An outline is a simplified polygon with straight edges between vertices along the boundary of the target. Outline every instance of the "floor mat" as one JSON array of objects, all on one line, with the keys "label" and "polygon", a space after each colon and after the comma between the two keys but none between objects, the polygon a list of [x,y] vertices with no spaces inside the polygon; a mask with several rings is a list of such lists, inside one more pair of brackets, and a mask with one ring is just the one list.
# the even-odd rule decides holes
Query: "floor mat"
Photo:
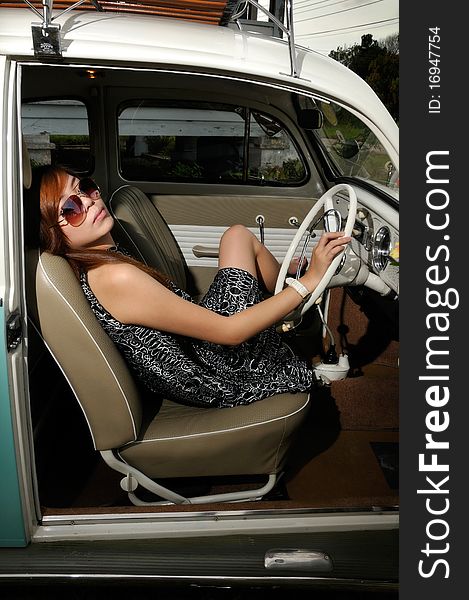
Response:
[{"label": "floor mat", "polygon": [[[375,444],[382,457],[382,464],[387,466],[385,451],[389,451],[389,444],[398,445],[398,432],[354,431],[340,431],[336,438],[329,447],[322,449],[320,453],[296,470],[287,475],[287,490],[291,500],[306,502],[309,506],[322,507],[347,507],[394,506],[398,504],[398,496],[394,478],[388,482],[388,477],[383,469],[371,444]],[[314,439],[310,436],[310,444],[314,444]],[[393,464],[389,459],[389,465]]]},{"label": "floor mat", "polygon": [[345,380],[334,382],[331,388],[331,392],[340,414],[341,430],[375,430],[398,429],[399,425],[399,369],[377,365],[372,365],[365,368],[362,376],[349,377]]}]

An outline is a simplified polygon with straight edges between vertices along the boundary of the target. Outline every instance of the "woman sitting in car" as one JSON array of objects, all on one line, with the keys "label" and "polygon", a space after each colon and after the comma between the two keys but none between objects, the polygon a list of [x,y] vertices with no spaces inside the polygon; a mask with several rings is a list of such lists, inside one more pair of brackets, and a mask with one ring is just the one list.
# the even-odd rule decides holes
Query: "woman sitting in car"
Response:
[{"label": "woman sitting in car", "polygon": [[250,231],[240,224],[227,229],[220,241],[218,272],[205,296],[198,305],[187,293],[179,289],[164,275],[134,259],[116,245],[112,236],[114,221],[107,209],[96,184],[89,178],[81,179],[60,168],[47,168],[37,172],[40,201],[42,249],[65,257],[73,268],[97,319],[124,356],[136,377],[154,392],[174,401],[202,407],[229,407],[249,403],[281,393],[307,391],[312,385],[312,371],[307,362],[296,356],[275,331],[274,325],[302,303],[318,284],[332,261],[351,239],[338,232],[323,234],[313,252],[310,263],[297,283],[264,300],[262,289],[272,292],[279,272],[279,263]]}]

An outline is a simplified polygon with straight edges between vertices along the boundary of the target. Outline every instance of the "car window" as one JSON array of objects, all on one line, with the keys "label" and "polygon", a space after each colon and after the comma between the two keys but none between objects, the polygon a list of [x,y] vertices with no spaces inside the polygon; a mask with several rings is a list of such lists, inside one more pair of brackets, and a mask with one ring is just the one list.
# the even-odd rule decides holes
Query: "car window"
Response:
[{"label": "car window", "polygon": [[280,124],[272,118],[262,113],[252,111],[251,115],[249,139],[249,175],[250,183],[257,179],[259,183],[281,183],[290,184],[303,182],[306,175],[304,164],[290,136]]},{"label": "car window", "polygon": [[22,105],[22,128],[24,140],[29,152],[32,166],[50,165],[58,164],[79,173],[90,173],[93,169],[93,159],[90,147],[90,140],[87,109],[84,103],[78,100],[59,99],[50,101],[27,102]]},{"label": "car window", "polygon": [[122,107],[118,118],[120,166],[123,177],[129,180],[217,182],[258,185],[297,185],[305,179],[306,172],[303,161],[291,138],[282,125],[269,116],[253,113],[247,108],[208,103],[152,103],[141,102],[135,105]]},{"label": "car window", "polygon": [[397,190],[399,183],[399,173],[394,167],[385,149],[370,129],[359,119],[344,108],[334,103],[320,102],[320,108],[324,117],[322,127],[316,130],[316,134],[321,140],[325,150],[341,175],[361,178],[382,186]]}]

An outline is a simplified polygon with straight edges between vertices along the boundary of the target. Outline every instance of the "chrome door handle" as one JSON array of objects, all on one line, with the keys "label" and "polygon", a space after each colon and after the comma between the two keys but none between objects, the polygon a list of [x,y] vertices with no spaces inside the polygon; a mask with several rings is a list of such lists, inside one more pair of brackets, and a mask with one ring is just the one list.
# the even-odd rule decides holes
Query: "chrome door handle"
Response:
[{"label": "chrome door handle", "polygon": [[266,569],[273,570],[301,570],[311,572],[328,572],[333,570],[333,564],[331,558],[327,553],[315,550],[287,548],[269,549],[265,554],[264,565]]},{"label": "chrome door handle", "polygon": [[219,246],[211,246],[195,245],[192,249],[193,254],[198,258],[218,258],[219,254]]}]

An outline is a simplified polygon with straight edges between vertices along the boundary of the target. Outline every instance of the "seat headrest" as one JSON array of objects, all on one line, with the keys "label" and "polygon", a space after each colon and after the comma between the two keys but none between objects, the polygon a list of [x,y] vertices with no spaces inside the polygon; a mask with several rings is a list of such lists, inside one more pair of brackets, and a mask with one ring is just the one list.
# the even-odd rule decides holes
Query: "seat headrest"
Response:
[{"label": "seat headrest", "polygon": [[178,244],[163,217],[147,195],[141,190],[134,186],[125,185],[113,192],[109,201],[109,208],[112,215],[115,219],[115,226],[112,233],[114,239],[130,251],[135,256],[166,275],[181,289],[186,289],[187,282],[184,259]]}]

